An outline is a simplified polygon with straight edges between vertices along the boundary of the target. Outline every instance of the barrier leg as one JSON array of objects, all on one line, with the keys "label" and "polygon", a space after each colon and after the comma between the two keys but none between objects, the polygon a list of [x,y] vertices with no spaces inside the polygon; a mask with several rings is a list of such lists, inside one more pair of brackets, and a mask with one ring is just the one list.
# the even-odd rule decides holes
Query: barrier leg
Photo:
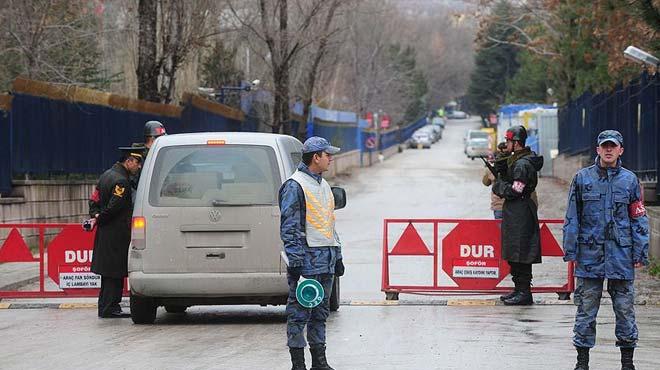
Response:
[{"label": "barrier leg", "polygon": [[571,298],[571,293],[569,292],[557,292],[559,301],[560,300],[570,300]]},{"label": "barrier leg", "polygon": [[397,292],[386,292],[386,300],[399,300],[399,293]]}]

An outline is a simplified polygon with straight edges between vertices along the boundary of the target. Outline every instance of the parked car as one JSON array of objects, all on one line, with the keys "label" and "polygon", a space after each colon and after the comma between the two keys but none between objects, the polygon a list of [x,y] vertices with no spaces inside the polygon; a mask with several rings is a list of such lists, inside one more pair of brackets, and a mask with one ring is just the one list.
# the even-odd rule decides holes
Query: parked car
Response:
[{"label": "parked car", "polygon": [[453,119],[464,119],[468,118],[468,114],[462,111],[454,111],[449,114],[448,113],[448,118]]},{"label": "parked car", "polygon": [[431,133],[424,130],[417,130],[412,136],[410,140],[410,148],[430,148],[432,144],[432,140]]},{"label": "parked car", "polygon": [[[286,305],[288,293],[286,267],[281,255],[278,191],[281,185],[296,169],[301,159],[301,142],[291,136],[257,133],[237,133],[215,132],[163,136],[156,141],[144,163],[135,201],[128,265],[130,288],[130,303],[133,322],[140,324],[154,323],[158,306],[164,306],[167,312],[184,312],[187,307],[195,305],[239,304]],[[337,209],[345,204],[345,193],[339,188],[333,188]],[[331,309],[336,310],[339,302],[339,283],[332,288]]]},{"label": "parked car", "polygon": [[425,131],[430,133],[432,138],[432,142],[434,143],[441,139],[443,130],[441,126],[437,125],[433,125],[432,124],[424,126],[421,128],[417,130]]},{"label": "parked car", "polygon": [[438,125],[442,127],[444,129],[446,125],[446,122],[444,118],[440,117],[433,117],[431,123],[433,125]]},{"label": "parked car", "polygon": [[477,157],[481,156],[488,157],[492,152],[490,147],[489,138],[475,137],[468,140],[466,147],[466,155],[473,160]]},{"label": "parked car", "polygon": [[467,152],[468,142],[471,140],[476,138],[485,139],[488,144],[489,142],[490,137],[489,133],[478,129],[471,129],[466,131],[466,134],[463,140],[464,140],[464,152],[467,156]]}]

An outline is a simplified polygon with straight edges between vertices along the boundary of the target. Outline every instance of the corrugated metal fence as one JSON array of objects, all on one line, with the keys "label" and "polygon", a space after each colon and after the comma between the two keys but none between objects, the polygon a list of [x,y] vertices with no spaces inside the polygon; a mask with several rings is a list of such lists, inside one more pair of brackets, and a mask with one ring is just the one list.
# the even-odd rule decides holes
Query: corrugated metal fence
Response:
[{"label": "corrugated metal fence", "polygon": [[619,85],[612,92],[596,94],[586,93],[562,108],[559,113],[559,152],[567,155],[586,154],[595,155],[596,139],[599,132],[606,129],[614,129],[620,131],[624,137],[625,152],[622,158],[625,166],[634,171],[643,179],[648,180],[657,179],[660,163],[660,131],[658,127],[660,120],[659,112],[660,104],[660,77],[657,73],[652,76],[645,72],[638,78],[630,82],[627,86]]},{"label": "corrugated metal fence", "polygon": [[[119,158],[117,147],[143,141],[143,125],[147,120],[160,120],[170,134],[188,132],[223,131],[256,131],[260,129],[257,117],[247,116],[241,111],[192,95],[184,95],[180,106],[158,104],[73,86],[58,85],[18,78],[14,83],[12,96],[0,96],[0,194],[10,194],[12,176],[44,176],[76,174],[99,175]],[[366,151],[364,142],[370,133],[362,130],[355,113],[329,110],[313,106],[305,133],[301,103],[292,107],[291,128],[297,135],[302,128],[301,139],[314,135],[326,137],[345,152],[356,150]],[[408,139],[416,129],[427,122],[423,119],[400,128],[381,132],[381,150]],[[268,103],[267,92],[257,92],[259,102]]]},{"label": "corrugated metal fence", "polygon": [[358,119],[356,113],[324,109],[319,107],[313,106],[310,113],[310,119],[308,123],[307,133],[307,137],[314,136],[320,136],[329,140],[332,144],[341,148],[343,152],[348,152],[354,150],[359,149],[358,134]]},{"label": "corrugated metal fence", "polygon": [[11,156],[11,142],[10,138],[11,134],[11,96],[5,95],[0,95],[0,194],[7,193],[11,190],[11,179],[12,179],[10,166]]}]

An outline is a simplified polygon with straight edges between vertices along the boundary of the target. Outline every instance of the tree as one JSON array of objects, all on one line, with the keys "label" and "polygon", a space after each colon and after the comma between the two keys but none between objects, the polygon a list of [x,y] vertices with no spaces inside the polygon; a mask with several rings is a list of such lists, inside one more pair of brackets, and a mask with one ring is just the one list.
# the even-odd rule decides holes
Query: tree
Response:
[{"label": "tree", "polygon": [[312,63],[302,63],[302,69],[306,72],[302,87],[303,117],[308,117],[313,101],[316,84],[322,64],[332,46],[331,44],[332,40],[340,31],[339,27],[334,26],[334,18],[340,8],[348,2],[348,0],[330,0],[324,15],[320,17],[321,22],[318,22],[321,30],[319,37],[314,46],[313,51],[309,56]]},{"label": "tree", "polygon": [[399,94],[403,99],[404,109],[403,122],[411,122],[423,115],[427,112],[428,108],[426,100],[428,89],[427,81],[422,71],[418,70],[416,64],[416,54],[414,49],[410,46],[403,48],[397,43],[389,46],[388,51],[388,57],[390,60],[390,74],[397,77],[397,89]]},{"label": "tree", "polygon": [[345,92],[342,97],[346,97],[350,105],[341,105],[340,107],[356,111],[360,117],[365,117],[367,112],[380,110],[391,115],[393,122],[402,122],[406,104],[406,97],[401,95],[403,90],[399,85],[402,80],[400,75],[391,66],[392,61],[388,54],[388,48],[400,38],[405,39],[400,30],[405,29],[404,20],[398,16],[397,10],[391,3],[378,0],[366,0],[357,4],[356,8],[347,14],[345,21],[348,34],[348,41],[342,50],[346,73],[343,89]]},{"label": "tree", "polygon": [[[479,10],[464,2],[462,7],[458,4],[452,6],[447,4],[428,2],[424,2],[424,9],[418,9],[413,18],[407,21],[405,28],[410,30],[406,38],[415,47],[418,69],[423,70],[428,81],[429,90],[428,103],[431,107],[440,107],[459,96],[463,96],[466,92],[470,81],[470,73],[474,67],[474,58],[475,52],[474,41],[477,28],[477,23],[472,14]],[[403,8],[404,12],[414,11],[418,6],[413,3]]]},{"label": "tree", "polygon": [[[271,72],[274,98],[272,132],[277,133],[281,132],[283,127],[290,119],[290,73],[301,51],[316,41],[318,36],[313,27],[317,18],[331,2],[320,0],[255,0],[251,2],[243,2],[240,7],[233,0],[228,0],[229,7],[234,17],[241,25],[245,33],[258,41],[258,46],[253,49],[269,67]],[[290,11],[290,2],[295,11]]]},{"label": "tree", "polygon": [[138,66],[136,71],[138,80],[138,98],[161,103],[171,103],[175,89],[177,73],[182,64],[190,57],[193,51],[205,46],[208,37],[215,35],[217,31],[209,30],[208,23],[211,6],[211,0],[197,0],[193,2],[182,0],[139,0],[138,11],[139,34],[138,47]]},{"label": "tree", "polygon": [[649,45],[652,51],[656,53],[660,53],[660,37],[658,37],[658,33],[660,33],[660,1],[656,0],[628,0],[624,6],[625,8],[630,10],[632,14],[643,20],[648,27],[649,28],[647,38],[649,41]]},{"label": "tree", "polygon": [[515,75],[507,82],[509,86],[510,92],[506,99],[506,103],[519,103],[523,102],[538,103],[545,103],[548,97],[548,88],[551,88],[548,84],[548,59],[523,49],[517,56],[520,67]]},{"label": "tree", "polygon": [[[628,79],[639,74],[639,67],[624,58],[622,51],[629,45],[649,46],[651,51],[656,49],[653,45],[658,45],[657,30],[652,27],[660,17],[656,0],[573,0],[569,1],[551,0],[509,0],[521,11],[519,16],[503,21],[489,19],[490,15],[486,14],[481,18],[485,27],[495,21],[505,27],[509,27],[513,32],[508,39],[487,38],[492,42],[519,47],[547,61],[548,71],[548,86],[558,93],[559,102],[563,104],[587,91],[598,92],[609,90],[619,81]],[[529,77],[525,75],[532,70],[521,69],[519,80],[522,81]],[[493,5],[494,0],[483,0],[482,4]]]},{"label": "tree", "polygon": [[52,82],[79,85],[96,88],[104,88],[117,79],[120,75],[109,75],[101,66],[101,60],[97,37],[103,37],[103,32],[109,31],[101,29],[98,15],[91,4],[58,0],[29,0],[21,1],[7,0],[6,6],[0,9],[0,27],[3,36],[0,40],[0,52],[3,62],[0,66],[0,82],[5,89],[17,75],[23,75],[29,78]]},{"label": "tree", "polygon": [[517,16],[516,11],[508,1],[500,1],[495,6],[492,20],[483,31],[482,42],[475,58],[475,69],[472,74],[467,96],[470,106],[474,108],[480,116],[485,117],[497,110],[498,106],[505,102],[510,89],[507,83],[516,73],[519,67],[517,57],[519,46],[506,42],[500,42],[500,40],[510,40],[515,30],[507,25],[509,21]]},{"label": "tree", "polygon": [[[200,73],[204,86],[214,88],[218,88],[222,86],[240,86],[245,74],[236,67],[236,63],[237,47],[228,48],[222,39],[217,39],[209,54],[204,58],[201,66]],[[236,96],[226,97],[224,104],[236,107],[240,106],[240,99]]]}]

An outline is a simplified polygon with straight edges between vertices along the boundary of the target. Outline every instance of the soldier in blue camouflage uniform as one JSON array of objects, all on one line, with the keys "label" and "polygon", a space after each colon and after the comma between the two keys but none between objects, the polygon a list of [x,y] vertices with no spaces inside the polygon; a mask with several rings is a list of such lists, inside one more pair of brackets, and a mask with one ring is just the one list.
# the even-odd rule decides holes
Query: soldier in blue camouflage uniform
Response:
[{"label": "soldier in blue camouflage uniform", "polygon": [[[287,341],[293,366],[291,370],[305,370],[304,348],[306,344],[303,331],[307,325],[307,338],[312,356],[312,370],[332,370],[325,357],[325,323],[330,311],[329,302],[334,276],[342,276],[344,272],[340,241],[334,229],[334,200],[329,186],[320,174],[328,170],[334,155],[340,149],[330,145],[327,140],[319,137],[311,137],[303,144],[303,160],[295,174],[283,184],[279,193],[279,202],[281,213],[281,236],[289,264],[287,269],[289,294],[286,311],[287,317]],[[320,305],[311,309],[302,307],[296,299],[296,288],[301,275],[319,281],[324,288],[324,299]]]},{"label": "soldier in blue camouflage uniform", "polygon": [[565,253],[564,261],[576,261],[577,284],[575,294],[576,314],[573,342],[578,352],[576,370],[589,370],[589,349],[595,345],[596,331],[596,318],[600,305],[604,279],[608,279],[607,290],[611,297],[616,318],[616,344],[621,350],[622,370],[634,370],[633,354],[638,338],[634,307],[634,269],[648,264],[648,221],[644,207],[640,184],[635,174],[621,166],[620,156],[623,152],[623,137],[618,131],[607,130],[600,133],[597,140],[597,156],[594,165],[580,170],[572,180],[564,226],[563,244]]}]

